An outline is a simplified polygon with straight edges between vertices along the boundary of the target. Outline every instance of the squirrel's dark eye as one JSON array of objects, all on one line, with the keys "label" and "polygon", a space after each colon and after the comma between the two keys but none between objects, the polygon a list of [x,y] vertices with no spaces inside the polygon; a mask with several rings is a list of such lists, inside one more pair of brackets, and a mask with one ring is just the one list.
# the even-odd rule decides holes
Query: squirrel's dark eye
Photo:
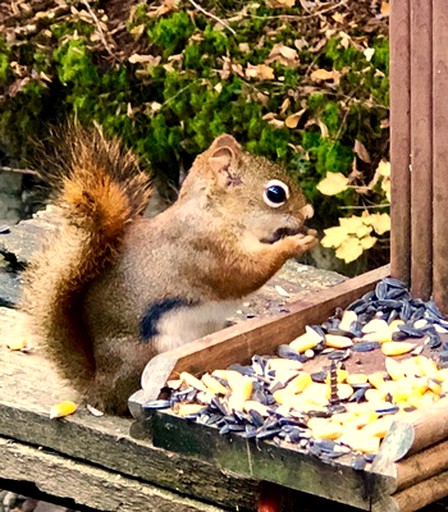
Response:
[{"label": "squirrel's dark eye", "polygon": [[279,180],[271,180],[266,184],[264,191],[263,198],[266,204],[272,208],[276,208],[282,206],[286,202],[289,197],[289,189],[286,184]]}]

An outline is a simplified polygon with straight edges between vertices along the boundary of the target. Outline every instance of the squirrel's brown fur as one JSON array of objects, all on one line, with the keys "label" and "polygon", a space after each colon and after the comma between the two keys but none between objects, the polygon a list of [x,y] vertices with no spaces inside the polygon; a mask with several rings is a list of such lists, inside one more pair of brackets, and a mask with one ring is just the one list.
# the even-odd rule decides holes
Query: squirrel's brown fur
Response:
[{"label": "squirrel's brown fur", "polygon": [[32,263],[24,274],[23,308],[29,312],[34,320],[34,326],[46,342],[47,353],[54,359],[65,378],[77,382],[77,388],[85,393],[91,387],[95,374],[95,359],[93,355],[93,344],[84,320],[83,302],[86,286],[106,269],[115,258],[120,248],[125,230],[129,222],[144,211],[149,201],[150,189],[148,176],[139,170],[139,161],[131,151],[124,152],[117,140],[105,140],[100,130],[88,130],[77,127],[67,129],[62,136],[58,136],[57,149],[51,160],[51,169],[44,174],[53,187],[54,194],[53,203],[60,207],[63,218],[63,224],[58,232],[35,257]]},{"label": "squirrel's brown fur", "polygon": [[[313,213],[300,189],[281,166],[245,152],[233,137],[224,134],[215,139],[210,148],[197,157],[183,185],[177,201],[166,210],[150,219],[140,216],[148,201],[149,189],[146,176],[139,171],[136,158],[129,153],[122,153],[116,141],[106,142],[100,132],[77,130],[62,143],[56,143],[55,203],[61,207],[65,219],[58,233],[38,255],[26,275],[24,302],[60,371],[91,404],[105,411],[122,414],[126,412],[128,396],[138,389],[140,377],[147,362],[155,355],[222,328],[226,317],[235,311],[235,302],[263,285],[287,259],[301,254],[315,243],[315,233],[301,234],[302,223]],[[277,205],[265,196],[272,183],[279,185],[285,195]],[[152,375],[143,374],[143,388]]]}]

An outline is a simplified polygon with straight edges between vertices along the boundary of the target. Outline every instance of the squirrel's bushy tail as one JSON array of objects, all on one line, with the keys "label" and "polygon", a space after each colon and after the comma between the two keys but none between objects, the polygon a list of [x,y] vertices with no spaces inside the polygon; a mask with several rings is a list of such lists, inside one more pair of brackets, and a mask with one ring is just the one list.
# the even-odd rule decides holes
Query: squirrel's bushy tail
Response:
[{"label": "squirrel's bushy tail", "polygon": [[24,309],[31,314],[33,326],[46,342],[47,350],[63,374],[83,393],[92,381],[95,371],[93,348],[88,332],[84,325],[82,304],[87,285],[110,265],[120,248],[126,225],[135,217],[141,214],[148,204],[150,193],[148,176],[140,170],[136,155],[122,150],[117,140],[106,140],[100,130],[88,130],[72,126],[54,142],[54,154],[49,160],[49,169],[44,170],[44,174],[52,184],[54,192],[53,203],[60,207],[63,221],[59,230],[34,257],[26,272],[22,304]]}]

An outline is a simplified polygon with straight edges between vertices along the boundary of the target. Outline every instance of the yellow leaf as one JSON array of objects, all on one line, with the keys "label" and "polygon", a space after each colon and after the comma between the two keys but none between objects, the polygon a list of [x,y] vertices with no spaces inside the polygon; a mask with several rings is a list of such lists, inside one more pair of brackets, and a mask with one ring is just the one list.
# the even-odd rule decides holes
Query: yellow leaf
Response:
[{"label": "yellow leaf", "polygon": [[390,202],[391,200],[391,183],[389,179],[385,177],[381,184],[381,187],[384,192],[385,192],[387,200]]},{"label": "yellow leaf", "polygon": [[356,235],[359,239],[367,235],[372,231],[372,227],[368,226],[363,222],[363,218],[355,216],[344,218],[339,219],[340,225],[346,228],[347,232]]},{"label": "yellow leaf", "polygon": [[336,226],[324,230],[325,235],[321,241],[322,246],[328,248],[332,248],[330,247],[336,248],[340,246],[349,236],[349,235],[345,227],[340,226]]},{"label": "yellow leaf", "polygon": [[335,195],[340,193],[347,189],[349,181],[347,177],[340,173],[327,172],[326,177],[318,184],[316,188],[324,195]]},{"label": "yellow leaf", "polygon": [[377,173],[384,177],[390,177],[390,168],[391,170],[390,162],[389,162],[382,160],[379,164],[377,168]]},{"label": "yellow leaf", "polygon": [[377,241],[377,238],[369,235],[370,236],[366,236],[360,239],[360,243],[363,249],[366,250],[367,250],[373,247]]},{"label": "yellow leaf", "polygon": [[50,419],[52,419],[64,417],[74,413],[77,409],[77,405],[71,401],[63,401],[51,407],[50,412]]},{"label": "yellow leaf", "polygon": [[354,261],[363,253],[363,249],[360,242],[357,238],[351,237],[345,240],[336,250],[336,257],[343,260],[347,263]]},{"label": "yellow leaf", "polygon": [[370,215],[368,219],[365,220],[365,222],[371,225],[376,232],[380,235],[384,234],[385,232],[390,231],[391,227],[391,220],[389,214],[385,213],[381,214],[380,213],[376,213]]}]

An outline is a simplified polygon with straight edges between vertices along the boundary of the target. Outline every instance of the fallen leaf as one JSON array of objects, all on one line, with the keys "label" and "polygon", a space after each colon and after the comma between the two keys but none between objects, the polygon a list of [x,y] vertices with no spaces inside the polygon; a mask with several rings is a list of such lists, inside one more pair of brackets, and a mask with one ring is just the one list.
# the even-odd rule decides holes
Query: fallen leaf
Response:
[{"label": "fallen leaf", "polygon": [[77,408],[77,404],[71,401],[63,401],[51,407],[50,412],[50,419],[54,419],[58,418],[65,417],[74,413]]},{"label": "fallen leaf", "polygon": [[385,232],[390,231],[391,227],[391,221],[390,217],[388,213],[374,213],[365,218],[364,221],[367,224],[372,226],[376,233],[380,235],[384,234]]},{"label": "fallen leaf", "polygon": [[377,171],[381,176],[386,177],[390,177],[390,168],[391,170],[390,162],[389,162],[382,160],[379,164],[377,168]]},{"label": "fallen leaf", "polygon": [[326,176],[316,187],[322,194],[331,196],[336,195],[346,190],[348,186],[349,181],[347,177],[340,173],[327,172]]},{"label": "fallen leaf", "polygon": [[384,178],[381,184],[381,187],[382,189],[385,193],[386,197],[389,202],[391,201],[391,182],[389,178]]},{"label": "fallen leaf", "polygon": [[269,8],[289,8],[294,6],[295,2],[295,0],[267,0],[265,5]]},{"label": "fallen leaf", "polygon": [[390,3],[385,1],[383,1],[381,5],[381,7],[380,11],[383,16],[389,16],[390,14]]},{"label": "fallen leaf", "polygon": [[367,61],[370,62],[375,52],[375,49],[373,48],[366,48],[363,53]]},{"label": "fallen leaf", "polygon": [[161,56],[160,56],[134,54],[128,58],[128,60],[131,64],[142,63],[146,63],[150,65],[151,67],[156,66],[159,64],[161,60]]},{"label": "fallen leaf", "polygon": [[336,250],[336,257],[345,261],[345,263],[349,263],[356,260],[363,252],[363,248],[360,242],[357,238],[351,237],[342,242],[342,243]]},{"label": "fallen leaf", "polygon": [[340,73],[334,70],[333,71],[329,71],[324,69],[317,69],[311,73],[311,80],[318,82],[325,81],[334,80],[335,83],[339,83]]},{"label": "fallen leaf", "polygon": [[306,109],[305,109],[300,110],[300,111],[290,115],[285,119],[285,126],[291,129],[292,129],[296,128],[302,116],[306,111]]},{"label": "fallen leaf", "polygon": [[265,64],[269,64],[273,62],[277,62],[285,66],[294,67],[299,63],[299,56],[297,50],[293,48],[284,45],[280,43],[276,43],[273,47]]},{"label": "fallen leaf", "polygon": [[363,143],[356,139],[355,141],[353,150],[356,155],[363,161],[367,163],[371,163],[371,159],[369,154],[366,148]]},{"label": "fallen leaf", "polygon": [[378,239],[375,237],[369,235],[360,239],[360,243],[363,249],[366,250],[367,250],[373,247],[377,241]]},{"label": "fallen leaf", "polygon": [[345,228],[341,226],[333,226],[335,227],[328,228],[324,230],[324,236],[321,241],[321,246],[328,248],[336,248],[340,246],[349,236],[349,234]]},{"label": "fallen leaf", "polygon": [[262,81],[265,80],[271,80],[275,79],[274,71],[273,68],[265,64],[261,64],[257,65],[248,64],[247,69],[246,67],[245,73],[247,78],[255,78]]},{"label": "fallen leaf", "polygon": [[340,225],[346,229],[348,233],[353,234],[357,236],[357,238],[361,238],[370,234],[372,230],[371,226],[365,224],[362,217],[354,216],[339,219]]}]

